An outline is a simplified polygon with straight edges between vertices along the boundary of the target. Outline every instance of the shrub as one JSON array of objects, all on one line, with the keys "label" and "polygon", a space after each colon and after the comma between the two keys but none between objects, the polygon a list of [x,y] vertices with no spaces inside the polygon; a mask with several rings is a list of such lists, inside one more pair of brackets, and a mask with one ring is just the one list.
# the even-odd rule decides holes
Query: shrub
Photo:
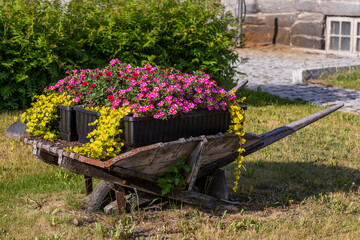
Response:
[{"label": "shrub", "polygon": [[228,89],[232,86],[236,71],[234,66],[238,59],[237,55],[229,49],[233,44],[231,40],[235,37],[234,31],[229,29],[235,21],[230,13],[226,13],[219,0],[105,0],[96,2],[84,0],[81,3],[75,0],[63,5],[58,0],[28,1],[24,0],[10,1],[0,0],[0,109],[7,109],[26,108],[32,100],[34,95],[40,93],[46,85],[64,76],[65,71],[77,68],[93,68],[106,65],[110,59],[116,58],[134,65],[143,65],[147,63],[162,66],[171,66],[190,73],[195,70],[201,69],[207,72],[217,81],[219,85]]}]

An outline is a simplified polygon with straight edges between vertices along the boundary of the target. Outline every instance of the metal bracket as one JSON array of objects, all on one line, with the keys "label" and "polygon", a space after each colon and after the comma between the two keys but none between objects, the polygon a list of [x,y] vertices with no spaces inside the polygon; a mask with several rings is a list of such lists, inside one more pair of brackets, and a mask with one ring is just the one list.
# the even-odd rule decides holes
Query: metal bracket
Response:
[{"label": "metal bracket", "polygon": [[36,156],[38,151],[38,147],[36,145],[38,144],[34,144],[33,147],[33,153],[32,151],[33,155],[35,155]]},{"label": "metal bracket", "polygon": [[63,152],[65,151],[62,150],[60,151],[59,152],[58,161],[58,165],[61,166],[63,158]]}]

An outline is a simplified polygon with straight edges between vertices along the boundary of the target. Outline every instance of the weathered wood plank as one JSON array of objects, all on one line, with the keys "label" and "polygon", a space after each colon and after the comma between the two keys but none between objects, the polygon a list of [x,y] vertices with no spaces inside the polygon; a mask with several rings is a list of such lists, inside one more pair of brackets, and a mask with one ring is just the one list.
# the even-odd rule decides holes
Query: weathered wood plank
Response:
[{"label": "weathered wood plank", "polygon": [[229,91],[230,92],[236,89],[235,95],[236,94],[248,83],[248,80],[244,80],[241,82],[236,86]]},{"label": "weathered wood plank", "polygon": [[141,166],[130,169],[137,172],[140,174],[145,173],[143,174],[150,175],[151,175],[157,178],[163,176],[168,168],[175,165],[177,161],[177,159],[173,159],[173,161],[169,161],[155,164],[148,166]]},{"label": "weathered wood plank", "polygon": [[[61,166],[71,172],[78,174],[86,175],[101,179],[124,187],[128,187],[154,195],[161,196],[161,189],[154,183],[136,178],[123,178],[114,174],[113,172],[107,171],[103,169],[85,164],[73,159],[64,156]],[[209,196],[204,194],[197,193],[189,191],[181,191],[177,192],[172,192],[171,194],[163,196],[186,203],[193,204],[199,204],[205,208],[212,209],[217,207],[224,208],[233,207],[232,204],[222,201],[214,197]]]},{"label": "weathered wood plank", "polygon": [[188,186],[188,190],[192,190],[194,184],[197,177],[198,173],[201,163],[202,159],[202,155],[204,148],[204,146],[207,142],[207,140],[205,136],[203,136],[203,141],[199,142],[198,144],[190,154],[187,161],[188,164],[191,169],[191,171],[185,181]]},{"label": "weathered wood plank", "polygon": [[49,153],[46,151],[42,149],[38,149],[36,154],[34,154],[37,158],[43,162],[54,165],[58,165],[57,164],[58,157]]},{"label": "weathered wood plank", "polygon": [[161,148],[159,149],[151,149],[140,152],[127,158],[117,162],[114,164],[113,165],[119,166],[121,167],[130,169],[135,168],[141,166],[145,166],[149,165],[154,161],[155,157],[160,150]]},{"label": "weathered wood plank", "polygon": [[223,158],[233,153],[237,152],[235,148],[233,151],[223,152],[221,152],[221,149],[219,149],[219,151],[215,153],[208,155],[210,154],[205,155],[204,153],[203,156],[202,166],[205,165],[211,164],[213,162]]},{"label": "weathered wood plank", "polygon": [[127,204],[126,199],[126,195],[124,191],[121,187],[117,187],[116,191],[115,189],[115,194],[117,205],[118,212],[122,212],[122,211],[126,210],[126,206]]},{"label": "weathered wood plank", "polygon": [[147,174],[144,172],[138,172],[131,169],[127,169],[114,165],[113,165],[111,169],[113,171],[120,174],[122,176],[131,177],[135,177],[149,181],[156,182],[157,180],[157,178],[152,175]]},{"label": "weathered wood plank", "polygon": [[[176,162],[179,158],[184,156],[184,155],[188,156],[198,143],[198,141],[192,141],[188,142],[182,143],[181,148],[177,151],[176,155],[173,154],[175,153],[170,150],[173,148],[167,148],[165,146],[163,150],[162,148],[161,154],[159,151],[159,154],[157,158],[153,161],[152,165],[155,165],[167,162],[171,162],[175,161]],[[172,146],[175,147],[177,146]]]}]

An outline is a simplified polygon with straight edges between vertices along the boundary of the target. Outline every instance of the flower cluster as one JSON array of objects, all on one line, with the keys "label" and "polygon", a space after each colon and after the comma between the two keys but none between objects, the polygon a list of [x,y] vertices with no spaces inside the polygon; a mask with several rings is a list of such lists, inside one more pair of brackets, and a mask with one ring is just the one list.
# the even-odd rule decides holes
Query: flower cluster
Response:
[{"label": "flower cluster", "polygon": [[241,154],[245,151],[242,146],[245,142],[245,138],[243,137],[245,133],[244,130],[243,122],[245,121],[245,115],[244,110],[237,104],[243,101],[245,99],[239,99],[235,101],[238,103],[230,103],[228,107],[231,118],[231,123],[230,127],[228,131],[230,133],[236,134],[239,138],[239,144],[240,146],[237,151],[239,153],[235,161],[236,161],[235,171],[234,176],[235,174],[235,179],[233,189],[234,192],[237,192],[238,188],[238,182],[240,178],[241,172],[242,161],[243,157]]},{"label": "flower cluster", "polygon": [[100,112],[100,118],[89,124],[94,125],[98,125],[96,129],[90,133],[89,133],[87,137],[91,138],[89,142],[80,147],[69,148],[71,151],[96,159],[101,160],[112,157],[116,156],[121,153],[121,149],[124,144],[120,138],[123,131],[120,126],[122,118],[130,113],[131,111],[129,107],[124,107],[111,110],[110,107],[104,107],[100,108],[99,107],[90,109]]},{"label": "flower cluster", "polygon": [[56,124],[56,121],[58,117],[57,112],[57,106],[60,104],[67,106],[73,105],[73,103],[70,96],[68,95],[53,93],[49,93],[46,95],[35,96],[36,102],[32,103],[32,107],[26,110],[21,116],[21,121],[26,124],[28,128],[26,131],[34,136],[43,136],[44,139],[53,140],[58,137],[58,132]]},{"label": "flower cluster", "polygon": [[227,93],[224,89],[217,86],[215,81],[210,79],[210,76],[204,72],[199,70],[193,74],[182,73],[179,69],[162,68],[148,64],[143,67],[135,67],[128,64],[122,63],[117,59],[113,59],[106,68],[92,70],[88,69],[84,70],[76,70],[69,72],[67,77],[58,81],[54,86],[50,86],[45,89],[49,91],[65,92],[73,97],[74,103],[95,106],[108,106],[114,109],[124,106],[128,106],[134,112],[133,117],[142,116],[153,116],[154,118],[165,119],[177,114],[186,113],[197,109],[220,110],[226,111],[229,103],[236,101],[236,95]]}]

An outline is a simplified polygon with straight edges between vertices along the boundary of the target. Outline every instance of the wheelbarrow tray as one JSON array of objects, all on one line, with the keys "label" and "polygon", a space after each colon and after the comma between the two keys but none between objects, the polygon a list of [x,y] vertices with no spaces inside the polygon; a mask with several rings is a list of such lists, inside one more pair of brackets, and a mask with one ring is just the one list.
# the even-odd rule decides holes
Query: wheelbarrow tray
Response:
[{"label": "wheelbarrow tray", "polygon": [[[42,140],[37,140],[25,137],[26,126],[18,121],[9,127],[5,132],[6,136],[33,146],[33,154],[42,161],[49,164],[59,165],[71,172],[101,179],[123,187],[127,187],[162,197],[161,190],[157,185],[157,179],[165,174],[166,170],[171,166],[175,165],[179,157],[187,156],[187,163],[190,167],[191,171],[186,177],[186,189],[177,189],[165,196],[173,199],[192,204],[202,203],[204,207],[213,208],[217,206],[224,207],[230,203],[208,195],[198,193],[191,191],[196,180],[201,177],[212,173],[218,169],[234,161],[238,155],[239,139],[237,135],[220,133],[216,135],[202,136],[162,143],[162,142],[134,149],[121,154],[106,161],[99,161],[58,147],[54,144]],[[283,138],[333,112],[342,107],[344,105],[340,104],[328,108],[319,112],[281,127],[260,135],[249,133],[245,134],[246,143],[241,147],[245,149],[244,156],[250,154],[271,144]]]}]

